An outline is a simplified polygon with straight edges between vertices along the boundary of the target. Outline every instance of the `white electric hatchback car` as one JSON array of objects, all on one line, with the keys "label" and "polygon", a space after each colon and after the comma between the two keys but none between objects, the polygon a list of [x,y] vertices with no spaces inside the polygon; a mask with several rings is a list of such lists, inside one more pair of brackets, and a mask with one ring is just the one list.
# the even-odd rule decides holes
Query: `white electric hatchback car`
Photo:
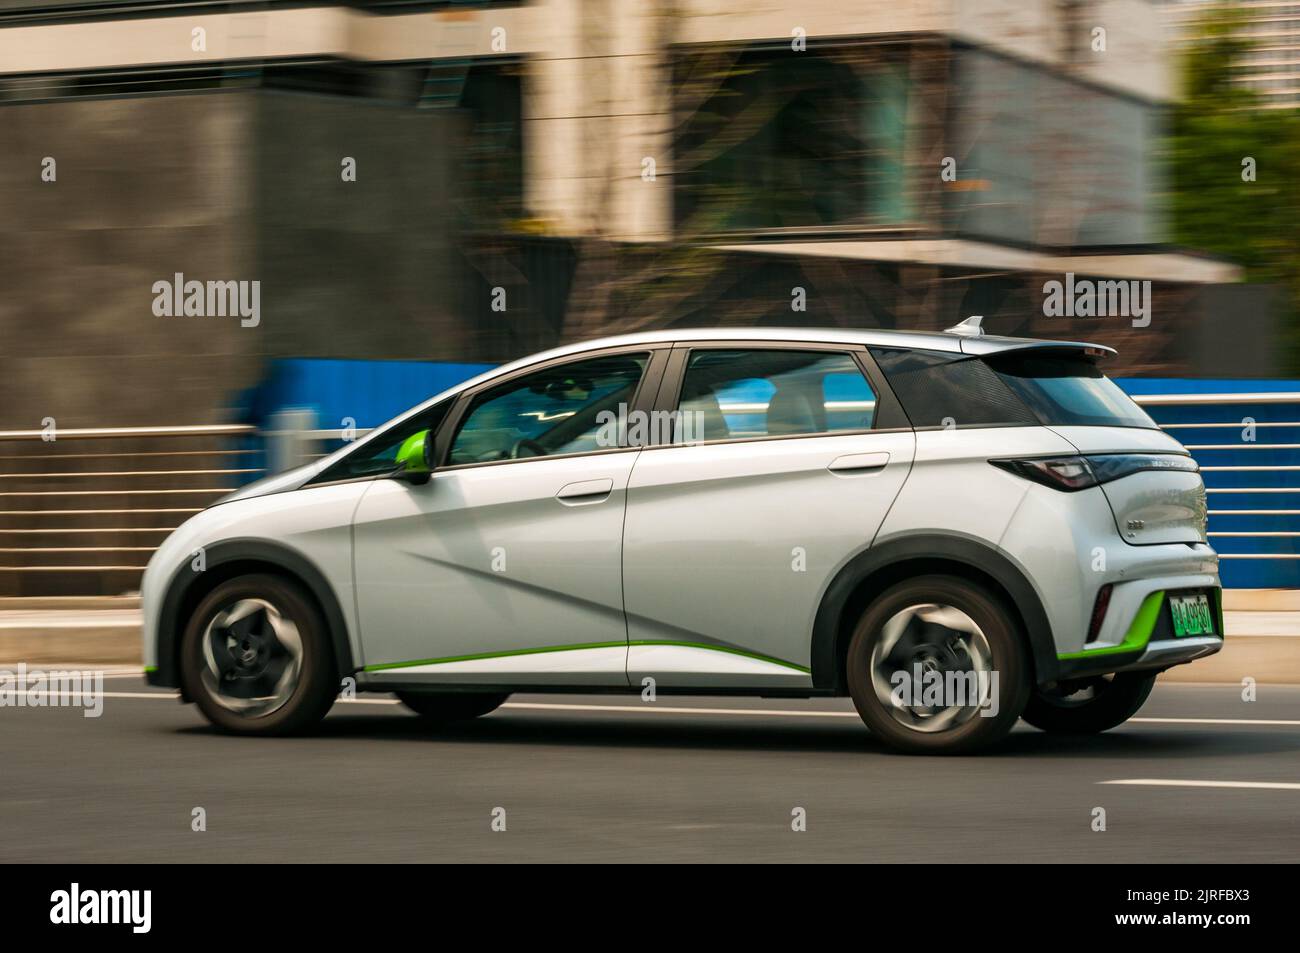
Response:
[{"label": "white electric hatchback car", "polygon": [[1141,707],[1158,672],[1220,650],[1223,634],[1217,557],[1206,541],[1206,496],[1196,462],[1097,368],[1110,349],[1088,344],[984,336],[974,318],[945,333],[796,329],[663,331],[582,343],[513,362],[444,392],[316,463],[248,485],[187,521],[153,554],[143,584],[146,671],[152,684],[177,688],[219,727],[252,735],[304,731],[325,715],[348,677],[359,691],[391,692],[433,722],[486,715],[514,692],[606,692],[851,697],[871,733],[907,751],[969,751],[1001,738],[1019,718],[1048,731],[1095,732],[1120,724]]}]

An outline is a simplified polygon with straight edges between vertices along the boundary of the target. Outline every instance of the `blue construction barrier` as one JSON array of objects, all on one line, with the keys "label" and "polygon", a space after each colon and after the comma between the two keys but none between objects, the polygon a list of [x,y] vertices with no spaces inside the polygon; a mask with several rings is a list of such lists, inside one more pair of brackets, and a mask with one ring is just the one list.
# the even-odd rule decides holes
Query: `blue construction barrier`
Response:
[{"label": "blue construction barrier", "polygon": [[[342,430],[352,427],[360,431],[371,429],[444,390],[497,366],[484,363],[468,363],[296,358],[273,360],[264,379],[235,398],[235,420],[266,431],[273,415],[286,410],[305,409],[313,412],[316,430]],[[259,434],[239,441],[237,449],[254,451],[239,458],[238,466],[266,469],[269,457],[264,438]],[[327,440],[320,443],[321,449],[329,453],[343,444],[338,440]]]}]

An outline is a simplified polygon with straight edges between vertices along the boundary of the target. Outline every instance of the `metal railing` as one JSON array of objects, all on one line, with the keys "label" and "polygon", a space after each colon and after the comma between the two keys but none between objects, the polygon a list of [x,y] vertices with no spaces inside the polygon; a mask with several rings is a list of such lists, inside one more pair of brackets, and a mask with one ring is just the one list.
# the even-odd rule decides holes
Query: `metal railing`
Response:
[{"label": "metal railing", "polygon": [[[1300,467],[1300,391],[1252,392],[1230,393],[1130,395],[1168,432],[1179,440],[1199,463],[1207,488],[1210,542],[1225,562],[1221,570],[1226,586],[1242,588],[1300,586]],[[1231,431],[1239,432],[1236,440],[1223,439]]]},{"label": "metal railing", "polygon": [[150,554],[178,524],[236,486],[264,474],[263,451],[252,443],[256,429],[245,425],[133,427],[0,431],[0,595],[65,595],[114,594],[135,589]]},{"label": "metal railing", "polygon": [[[275,416],[262,431],[246,425],[92,428],[48,431],[0,431],[0,595],[69,595],[114,594],[135,589],[150,554],[177,525],[235,487],[270,472],[318,458],[342,440],[363,436],[367,431],[318,430],[311,415],[293,412]],[[1300,392],[1279,393],[1139,395],[1133,397],[1196,456],[1207,484],[1211,540],[1223,560],[1240,565],[1224,567],[1237,585],[1300,585],[1300,442]],[[1273,412],[1277,419],[1242,418],[1239,411],[1247,405]],[[1265,440],[1223,440],[1231,429],[1268,435]]]}]

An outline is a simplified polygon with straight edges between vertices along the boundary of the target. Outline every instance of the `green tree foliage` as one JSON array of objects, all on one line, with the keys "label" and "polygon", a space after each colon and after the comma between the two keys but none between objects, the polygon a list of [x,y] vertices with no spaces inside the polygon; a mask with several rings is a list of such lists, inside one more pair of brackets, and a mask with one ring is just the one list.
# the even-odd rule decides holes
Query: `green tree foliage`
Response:
[{"label": "green tree foliage", "polygon": [[[1245,21],[1239,12],[1224,6],[1207,14],[1197,27],[1194,39],[1180,57],[1181,98],[1173,113],[1168,147],[1173,235],[1178,244],[1222,256],[1244,267],[1246,281],[1275,284],[1282,290],[1291,366],[1300,368],[1300,111],[1265,108],[1255,93],[1234,80],[1237,68],[1254,45],[1243,28]],[[1253,182],[1244,176],[1249,160],[1253,160]]]}]

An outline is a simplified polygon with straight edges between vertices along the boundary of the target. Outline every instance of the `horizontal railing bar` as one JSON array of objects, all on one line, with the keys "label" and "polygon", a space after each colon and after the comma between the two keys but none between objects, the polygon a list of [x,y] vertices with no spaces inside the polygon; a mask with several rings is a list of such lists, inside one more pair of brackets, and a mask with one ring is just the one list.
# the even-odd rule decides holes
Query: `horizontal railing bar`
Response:
[{"label": "horizontal railing bar", "polygon": [[[183,436],[228,436],[253,434],[258,431],[253,425],[200,425],[157,427],[77,428],[72,429],[0,431],[0,440],[19,440],[34,439],[53,443],[59,440],[84,439],[161,438]],[[48,440],[52,435],[55,440]]]},{"label": "horizontal railing bar", "polygon": [[232,488],[195,488],[191,489],[94,490],[44,491],[0,491],[0,497],[71,496],[143,495],[208,494],[222,494],[232,492]]},{"label": "horizontal railing bar", "polygon": [[0,534],[51,534],[128,533],[136,532],[147,533],[172,532],[178,527],[126,527],[52,528],[48,527],[40,528],[26,528],[16,529],[0,527]]},{"label": "horizontal railing bar", "polygon": [[264,468],[244,469],[165,470],[153,471],[97,471],[80,473],[76,472],[32,473],[0,473],[0,479],[47,478],[127,477],[138,476],[171,476],[245,474],[264,472]]},{"label": "horizontal railing bar", "polygon": [[0,547],[0,553],[59,553],[82,552],[154,552],[158,547],[143,547],[139,546],[125,547],[27,547],[23,548],[7,547]]},{"label": "horizontal railing bar", "polygon": [[193,508],[151,508],[129,509],[107,509],[41,510],[0,510],[0,516],[100,515],[179,513],[193,513],[202,512],[202,507]]},{"label": "horizontal railing bar", "polygon": [[1233,444],[1206,444],[1202,445],[1184,444],[1184,449],[1189,451],[1198,450],[1229,450],[1252,449],[1283,450],[1295,449],[1300,451],[1300,443],[1286,444],[1260,444],[1248,442]]},{"label": "horizontal railing bar", "polygon": [[1206,493],[1213,493],[1269,494],[1300,493],[1300,487],[1261,488],[1206,487]]},{"label": "horizontal railing bar", "polygon": [[1248,509],[1244,510],[1207,510],[1208,515],[1230,515],[1234,516],[1245,515],[1300,515],[1300,509],[1259,509],[1255,510]]},{"label": "horizontal railing bar", "polygon": [[0,572],[94,572],[117,571],[144,571],[146,566],[116,565],[106,566],[30,566],[18,567],[0,566]]},{"label": "horizontal railing bar", "polygon": [[[302,436],[317,439],[342,439],[346,432],[341,429],[319,429],[300,432]],[[353,436],[357,438],[364,436],[371,432],[375,428],[359,428],[349,431]]]},{"label": "horizontal railing bar", "polygon": [[1216,531],[1212,532],[1208,532],[1206,536],[1215,537],[1291,537],[1300,538],[1300,532],[1290,531]]},{"label": "horizontal railing bar", "polygon": [[1258,392],[1254,393],[1187,394],[1157,394],[1129,395],[1137,404],[1145,406],[1171,406],[1205,404],[1217,405],[1228,404],[1249,404],[1300,403],[1300,392]]},{"label": "horizontal railing bar", "polygon": [[259,454],[265,452],[258,449],[227,449],[218,448],[206,450],[163,451],[127,451],[96,453],[10,454],[0,454],[0,460],[32,460],[55,459],[64,460],[118,458],[143,458],[189,456],[215,456]]},{"label": "horizontal railing bar", "polygon": [[1227,554],[1219,553],[1217,558],[1222,559],[1281,559],[1285,560],[1296,559],[1300,559],[1300,554]]},{"label": "horizontal railing bar", "polygon": [[[1243,429],[1248,425],[1238,421],[1223,422],[1189,423],[1176,422],[1157,424],[1162,429],[1188,429],[1211,428],[1232,428]],[[1256,428],[1269,427],[1300,427],[1300,421],[1288,422],[1257,421],[1249,425]]]},{"label": "horizontal railing bar", "polygon": [[1247,472],[1290,471],[1300,471],[1300,465],[1258,466],[1204,466],[1200,467],[1201,472]]}]

